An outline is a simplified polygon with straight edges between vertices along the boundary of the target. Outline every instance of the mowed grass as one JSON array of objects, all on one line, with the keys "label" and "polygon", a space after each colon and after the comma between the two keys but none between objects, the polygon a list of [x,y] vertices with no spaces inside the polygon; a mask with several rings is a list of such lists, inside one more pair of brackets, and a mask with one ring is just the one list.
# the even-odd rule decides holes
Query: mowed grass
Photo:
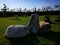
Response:
[{"label": "mowed grass", "polygon": [[[28,25],[28,24],[30,17],[28,16],[26,17],[18,17],[18,19],[14,19],[17,17],[10,17],[4,18],[0,18],[0,45],[11,45],[9,41],[4,38],[4,34],[6,30],[6,28],[10,25]],[[50,29],[56,32],[60,32],[60,22],[55,22],[57,16],[51,16],[51,21],[55,23],[50,25],[53,27]],[[51,40],[46,39],[43,37],[37,37],[39,41],[39,45],[54,45],[55,42],[53,41],[49,41]],[[45,17],[43,16],[39,16],[39,20],[42,21],[40,20],[45,20]]]}]

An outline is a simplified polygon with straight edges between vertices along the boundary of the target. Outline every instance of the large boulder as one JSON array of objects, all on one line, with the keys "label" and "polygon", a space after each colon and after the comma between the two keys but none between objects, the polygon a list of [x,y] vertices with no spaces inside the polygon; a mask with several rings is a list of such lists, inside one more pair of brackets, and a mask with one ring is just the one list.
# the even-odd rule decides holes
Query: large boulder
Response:
[{"label": "large boulder", "polygon": [[26,26],[22,25],[10,25],[12,26],[8,26],[5,33],[6,37],[13,38],[14,38],[17,37],[15,38],[21,37],[25,37],[27,34],[27,30]]},{"label": "large boulder", "polygon": [[28,28],[29,32],[36,34],[38,32],[39,28],[39,22],[38,15],[36,14],[32,14],[30,18],[29,25],[28,23]]}]

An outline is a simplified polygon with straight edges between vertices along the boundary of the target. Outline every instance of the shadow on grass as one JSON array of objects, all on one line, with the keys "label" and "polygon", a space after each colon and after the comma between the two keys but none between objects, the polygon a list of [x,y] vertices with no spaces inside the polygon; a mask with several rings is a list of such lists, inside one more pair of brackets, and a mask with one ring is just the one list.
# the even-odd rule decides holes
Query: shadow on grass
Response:
[{"label": "shadow on grass", "polygon": [[39,44],[39,40],[38,40],[37,36],[45,38],[51,41],[54,41],[56,43],[53,45],[60,45],[60,32],[56,32],[49,30],[49,32],[43,32],[39,31],[38,34],[32,34],[25,36],[27,37],[21,38],[6,38],[10,41],[11,45],[38,45]]},{"label": "shadow on grass", "polygon": [[10,40],[11,45],[38,45],[39,41],[37,38],[37,35],[28,35],[27,37],[21,38],[8,38],[9,42]]},{"label": "shadow on grass", "polygon": [[60,45],[60,32],[55,32],[51,30],[48,32],[40,32],[37,34],[41,37],[43,37],[49,40],[54,41],[55,41],[55,45]]}]

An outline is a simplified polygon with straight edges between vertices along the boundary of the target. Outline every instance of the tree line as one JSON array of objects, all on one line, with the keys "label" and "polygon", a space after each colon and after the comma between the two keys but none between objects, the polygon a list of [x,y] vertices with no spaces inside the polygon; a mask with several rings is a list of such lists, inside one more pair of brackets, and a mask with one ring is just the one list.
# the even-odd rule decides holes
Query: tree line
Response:
[{"label": "tree line", "polygon": [[48,14],[55,14],[53,15],[57,14],[60,14],[59,11],[60,13],[60,5],[54,5],[54,8],[49,6],[45,7],[42,7],[42,9],[38,8],[38,9],[35,7],[31,9],[28,9],[26,8],[22,10],[22,8],[16,9],[10,9],[5,5],[7,4],[3,4],[4,7],[0,10],[0,17],[5,16],[11,16],[16,15],[20,15],[20,16],[25,14],[28,15],[29,13],[29,15],[33,13],[42,14],[40,15],[46,14],[50,13]]}]

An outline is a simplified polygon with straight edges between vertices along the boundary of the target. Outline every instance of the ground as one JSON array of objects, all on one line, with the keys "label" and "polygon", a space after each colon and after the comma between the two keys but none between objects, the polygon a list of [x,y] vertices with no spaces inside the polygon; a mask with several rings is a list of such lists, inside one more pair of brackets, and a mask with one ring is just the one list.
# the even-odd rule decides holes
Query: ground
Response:
[{"label": "ground", "polygon": [[[6,30],[6,28],[10,25],[19,25],[17,24],[22,25],[28,25],[29,19],[31,17],[28,16],[26,17],[18,17],[18,19],[15,19],[15,17],[9,17],[5,18],[7,17],[1,18],[0,19],[0,45],[11,45],[9,41],[4,38],[4,34]],[[54,23],[50,25],[52,26],[51,30],[55,32],[60,32],[60,22],[55,22],[57,16],[53,15],[55,16],[51,16],[51,21]],[[37,36],[38,40],[39,40],[39,44],[37,45],[54,45],[55,43],[55,41],[49,40],[46,38]],[[45,19],[45,17],[43,16],[39,16],[39,19],[40,21]]]}]

